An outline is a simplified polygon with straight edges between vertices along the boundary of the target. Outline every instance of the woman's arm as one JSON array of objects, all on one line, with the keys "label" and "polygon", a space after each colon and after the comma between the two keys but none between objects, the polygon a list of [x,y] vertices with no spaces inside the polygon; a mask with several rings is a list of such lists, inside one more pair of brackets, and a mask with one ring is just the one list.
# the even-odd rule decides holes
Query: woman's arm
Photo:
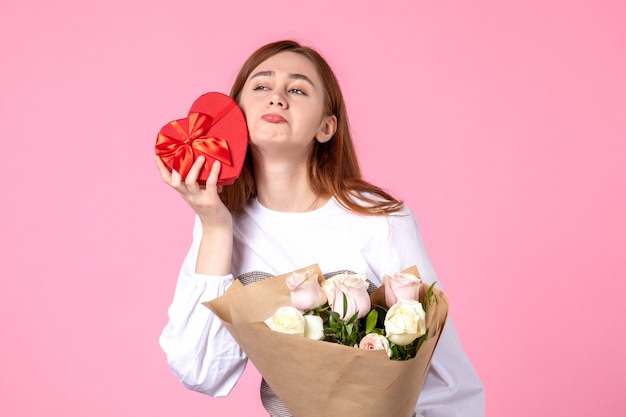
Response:
[{"label": "woman's arm", "polygon": [[214,396],[226,396],[237,382],[245,367],[247,359],[238,345],[217,317],[201,304],[223,294],[233,281],[230,271],[232,254],[233,234],[232,216],[219,197],[220,188],[217,184],[220,168],[219,161],[214,163],[204,188],[198,184],[197,179],[205,160],[201,155],[195,162],[184,181],[176,171],[170,173],[159,157],[155,157],[158,169],[164,181],[178,192],[196,213],[192,245],[180,271],[173,302],[168,310],[169,320],[160,337],[160,343],[168,358],[168,363],[181,382],[188,388]]},{"label": "woman's arm", "polygon": [[168,311],[169,321],[162,332],[159,342],[167,356],[168,362],[175,375],[187,388],[213,396],[225,396],[231,391],[245,369],[247,358],[220,320],[201,303],[214,299],[223,294],[233,281],[232,275],[216,276],[198,274],[194,272],[198,252],[202,236],[202,227],[198,218],[195,219],[193,243],[183,263],[179,276],[173,301]]},{"label": "woman's arm", "polygon": [[[426,417],[477,417],[484,416],[484,392],[483,385],[462,347],[452,321],[449,316],[435,350],[430,368],[416,408],[417,414]],[[389,216],[389,238],[383,252],[381,268],[385,268],[383,272],[394,273],[387,268],[403,269],[413,265],[417,265],[423,280],[428,283],[439,282],[425,248],[417,222],[412,213],[407,208],[405,216]]]},{"label": "woman's arm", "polygon": [[233,241],[233,231],[232,216],[219,197],[222,187],[217,185],[221,165],[219,161],[214,161],[211,170],[204,187],[199,186],[198,177],[205,161],[205,156],[199,156],[192,166],[185,180],[175,171],[170,172],[161,159],[155,155],[155,162],[164,182],[176,190],[195,212],[202,226],[203,232],[201,236],[195,268],[196,273],[206,275],[225,275],[230,273]]},{"label": "woman's arm", "polygon": [[462,348],[455,329],[449,316],[433,356],[432,362],[416,407],[417,414],[426,417],[481,417],[485,415],[484,406],[484,388],[482,383]]}]

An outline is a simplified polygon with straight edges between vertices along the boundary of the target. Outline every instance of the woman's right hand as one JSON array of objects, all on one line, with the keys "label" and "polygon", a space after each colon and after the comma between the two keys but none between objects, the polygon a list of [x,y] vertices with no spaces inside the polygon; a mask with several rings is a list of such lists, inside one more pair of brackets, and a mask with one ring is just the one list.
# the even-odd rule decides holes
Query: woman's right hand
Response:
[{"label": "woman's right hand", "polygon": [[174,169],[171,173],[159,156],[155,156],[156,164],[164,182],[174,188],[196,213],[199,217],[204,228],[221,228],[226,227],[231,228],[232,224],[232,216],[219,197],[222,187],[217,185],[217,181],[221,167],[220,162],[216,160],[213,164],[205,187],[201,187],[197,180],[205,160],[205,156],[199,156],[194,162],[185,180]]},{"label": "woman's right hand", "polygon": [[196,267],[196,273],[215,275],[227,275],[230,271],[230,261],[232,253],[232,241],[233,235],[232,216],[219,197],[222,187],[217,185],[221,165],[219,161],[215,161],[212,166],[204,188],[198,184],[198,177],[206,158],[202,156],[198,157],[192,166],[184,181],[177,171],[170,172],[161,159],[155,155],[156,164],[164,182],[174,188],[196,213],[200,220],[203,230],[202,240],[200,245]]}]

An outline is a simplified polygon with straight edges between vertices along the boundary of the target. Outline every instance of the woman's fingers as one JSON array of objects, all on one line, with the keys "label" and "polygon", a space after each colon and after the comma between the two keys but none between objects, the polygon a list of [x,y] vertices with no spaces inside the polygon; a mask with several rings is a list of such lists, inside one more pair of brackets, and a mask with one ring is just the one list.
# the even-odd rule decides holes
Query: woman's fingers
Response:
[{"label": "woman's fingers", "polygon": [[155,161],[158,169],[164,182],[174,188],[178,190],[180,186],[181,182],[181,176],[177,171],[173,170],[171,172],[161,159],[159,156],[155,155]]},{"label": "woman's fingers", "polygon": [[206,182],[206,186],[200,186],[198,182],[198,178],[207,158],[203,156],[199,156],[194,162],[185,179],[175,170],[170,171],[160,157],[155,155],[155,161],[158,169],[163,181],[175,189],[192,205],[200,204],[204,201],[213,201],[216,196],[222,191],[222,186],[217,186],[220,170],[221,172],[221,163],[217,160],[213,162],[209,175]]},{"label": "woman's fingers", "polygon": [[222,186],[217,185],[221,168],[221,164],[218,160],[213,162],[209,175],[206,182],[206,187],[199,185],[198,180],[199,175],[206,161],[204,156],[198,157],[194,162],[187,176],[184,180],[178,172],[174,170],[170,171],[163,161],[157,156],[155,156],[155,162],[164,182],[174,188],[196,213],[200,218],[204,225],[208,225],[221,228],[228,226],[232,228],[232,218],[228,210],[220,199],[219,194],[222,190]]},{"label": "woman's fingers", "polygon": [[206,159],[204,156],[200,155],[194,162],[190,170],[185,179],[185,184],[190,191],[196,191],[200,188],[198,182],[198,178],[203,166]]},{"label": "woman's fingers", "polygon": [[154,156],[157,168],[162,177],[163,181],[170,185],[171,182],[171,173],[169,170],[158,155]]},{"label": "woman's fingers", "polygon": [[182,176],[176,170],[172,170],[171,174],[170,185],[174,188],[180,192],[181,191],[181,186],[183,182],[182,180]]},{"label": "woman's fingers", "polygon": [[221,165],[220,161],[216,160],[215,160],[212,165],[210,173],[207,179],[207,186],[213,186],[217,185],[218,177],[219,179],[219,174],[221,169]]}]

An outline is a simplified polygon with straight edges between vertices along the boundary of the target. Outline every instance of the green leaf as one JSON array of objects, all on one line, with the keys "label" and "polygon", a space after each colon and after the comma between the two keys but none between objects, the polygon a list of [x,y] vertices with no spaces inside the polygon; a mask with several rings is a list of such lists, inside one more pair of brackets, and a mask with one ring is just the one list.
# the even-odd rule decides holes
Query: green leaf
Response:
[{"label": "green leaf", "polygon": [[332,329],[337,329],[337,326],[340,319],[338,313],[337,313],[333,311],[331,312],[330,312],[328,320],[329,327],[334,328]]},{"label": "green leaf", "polygon": [[426,297],[423,304],[424,311],[427,312],[430,306],[435,301],[434,290],[433,292],[434,287],[437,282],[438,281],[435,281],[429,286]]},{"label": "green leaf", "polygon": [[397,360],[399,359],[399,355],[398,346],[390,342],[390,345],[392,353],[391,359]]},{"label": "green leaf", "polygon": [[354,313],[347,322],[347,324],[351,324],[355,322],[357,322],[356,321],[358,317],[358,311]]},{"label": "green leaf", "polygon": [[415,351],[417,352],[423,343],[428,337],[428,330],[427,330],[424,335],[423,335],[418,339]]},{"label": "green leaf", "polygon": [[374,329],[377,323],[378,317],[378,312],[375,310],[371,310],[367,316],[366,321],[366,334],[371,333]]},{"label": "green leaf", "polygon": [[347,314],[348,303],[346,295],[342,291],[343,301],[343,313],[342,317],[345,318]]}]

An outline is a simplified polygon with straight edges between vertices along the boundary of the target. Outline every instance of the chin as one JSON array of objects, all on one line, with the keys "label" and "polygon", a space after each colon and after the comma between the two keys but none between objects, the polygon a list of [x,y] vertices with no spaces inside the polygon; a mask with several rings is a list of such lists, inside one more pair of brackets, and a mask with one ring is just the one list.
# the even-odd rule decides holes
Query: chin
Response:
[{"label": "chin", "polygon": [[279,143],[284,141],[283,135],[274,128],[263,128],[256,132],[250,132],[250,142],[254,144],[271,143]]}]

